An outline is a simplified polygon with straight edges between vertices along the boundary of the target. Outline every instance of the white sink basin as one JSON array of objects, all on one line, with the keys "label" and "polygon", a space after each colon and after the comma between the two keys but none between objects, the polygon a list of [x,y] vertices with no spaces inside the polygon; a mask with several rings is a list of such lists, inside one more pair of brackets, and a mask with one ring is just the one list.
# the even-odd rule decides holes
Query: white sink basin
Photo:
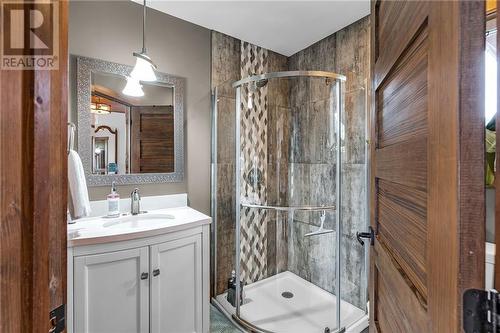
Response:
[{"label": "white sink basin", "polygon": [[175,219],[175,215],[171,214],[142,213],[137,215],[130,215],[122,216],[114,218],[105,218],[110,220],[102,224],[104,228],[143,228],[145,223],[149,226],[160,223],[163,224],[169,220]]},{"label": "white sink basin", "polygon": [[76,223],[68,225],[68,246],[88,245],[146,237],[158,235],[180,230],[197,225],[209,224],[211,218],[189,207],[177,207],[175,208],[159,209],[136,215],[132,215],[128,214],[113,218],[111,217],[95,217],[76,220]]}]

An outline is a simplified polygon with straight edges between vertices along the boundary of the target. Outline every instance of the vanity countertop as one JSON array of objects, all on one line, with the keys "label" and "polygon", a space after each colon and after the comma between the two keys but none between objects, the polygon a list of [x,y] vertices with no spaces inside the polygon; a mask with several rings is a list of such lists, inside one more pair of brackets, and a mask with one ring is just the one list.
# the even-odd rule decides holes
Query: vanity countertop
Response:
[{"label": "vanity countertop", "polygon": [[158,209],[135,215],[125,214],[115,218],[103,217],[97,217],[83,218],[78,220],[74,223],[68,225],[67,236],[68,247],[98,244],[135,239],[140,238],[159,235],[186,229],[211,223],[210,217],[189,207],[181,207]]}]

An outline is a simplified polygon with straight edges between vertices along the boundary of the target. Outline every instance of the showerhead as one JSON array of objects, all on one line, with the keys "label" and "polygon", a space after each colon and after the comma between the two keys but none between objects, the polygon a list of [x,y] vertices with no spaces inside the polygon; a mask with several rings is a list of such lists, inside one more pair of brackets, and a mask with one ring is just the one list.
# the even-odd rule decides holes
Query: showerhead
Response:
[{"label": "showerhead", "polygon": [[257,88],[261,88],[267,85],[268,81],[268,79],[262,79],[257,81],[256,80],[256,84],[255,82]]},{"label": "showerhead", "polygon": [[267,79],[263,79],[256,81],[252,81],[249,85],[249,91],[251,92],[255,92],[259,89],[267,85],[268,81]]}]

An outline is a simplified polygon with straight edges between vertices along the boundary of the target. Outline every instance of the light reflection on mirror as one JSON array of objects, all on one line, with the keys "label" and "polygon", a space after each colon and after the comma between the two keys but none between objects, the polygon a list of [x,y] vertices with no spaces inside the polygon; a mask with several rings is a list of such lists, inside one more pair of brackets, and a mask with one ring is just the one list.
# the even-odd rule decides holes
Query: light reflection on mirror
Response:
[{"label": "light reflection on mirror", "polygon": [[134,97],[123,94],[123,88],[127,83],[126,78],[114,74],[94,72],[91,75],[91,126],[89,132],[92,143],[92,174],[113,174],[154,173],[165,173],[174,172],[174,87],[151,82],[141,82],[145,96]]}]

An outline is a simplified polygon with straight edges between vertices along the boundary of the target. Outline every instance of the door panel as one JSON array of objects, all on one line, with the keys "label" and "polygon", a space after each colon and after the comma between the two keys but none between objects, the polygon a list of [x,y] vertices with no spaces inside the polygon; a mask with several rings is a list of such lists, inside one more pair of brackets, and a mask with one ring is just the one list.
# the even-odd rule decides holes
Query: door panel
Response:
[{"label": "door panel", "polygon": [[427,68],[428,40],[427,25],[424,24],[403,54],[394,64],[391,71],[377,90],[376,96],[377,100],[378,140],[378,147],[381,148],[406,141],[412,138],[419,138],[427,135]]},{"label": "door panel", "polygon": [[426,267],[426,238],[427,234],[426,221],[426,196],[425,192],[381,180],[379,180],[377,198],[379,206],[377,217],[378,225],[378,236],[382,243],[390,247],[391,255],[404,272],[423,299],[427,298]]},{"label": "door panel", "polygon": [[75,333],[135,333],[140,332],[145,333],[149,332],[149,278],[141,278],[141,274],[149,272],[149,266],[148,247],[133,249],[102,254],[76,257],[74,263],[74,267]]},{"label": "door panel", "polygon": [[[371,330],[381,332],[458,332],[461,325],[460,305],[462,289],[477,283],[477,279],[462,272],[470,271],[465,262],[473,263],[478,270],[481,266],[473,256],[482,256],[484,244],[466,241],[466,233],[473,226],[484,232],[484,213],[471,214],[484,204],[484,193],[476,190],[484,186],[482,153],[483,149],[484,123],[480,99],[482,86],[476,78],[481,76],[482,51],[480,45],[469,42],[474,38],[484,39],[484,27],[479,20],[484,14],[484,3],[477,1],[458,2],[444,1],[425,2],[419,1],[372,1],[372,53],[371,180],[371,224],[376,234],[375,245],[371,248],[370,291]],[[479,19],[468,20],[469,15],[479,15]],[[470,97],[479,103],[469,104]]]},{"label": "door panel", "polygon": [[151,333],[185,333],[202,332],[202,321],[203,298],[201,234],[191,236],[157,245],[151,247],[151,270],[159,269],[159,275],[152,277],[151,302],[152,306]]},{"label": "door panel", "polygon": [[394,68],[394,64],[398,58],[408,46],[411,41],[428,17],[430,6],[430,2],[420,1],[372,1],[372,23],[372,35],[376,33],[376,40],[372,39],[373,45],[373,55],[377,62],[373,64],[375,69],[374,77],[374,83],[378,86],[382,80],[386,77],[387,73]]},{"label": "door panel", "polygon": [[427,184],[427,141],[425,136],[421,136],[410,140],[401,141],[396,144],[382,148],[378,148],[376,153],[377,165],[376,163],[375,176],[379,179],[383,179],[394,184],[396,186],[405,186],[409,188],[425,191]]},{"label": "door panel", "polygon": [[172,106],[132,106],[131,111],[131,173],[167,173],[175,171],[174,158],[174,115]]},{"label": "door panel", "polygon": [[374,318],[376,322],[380,325],[380,332],[427,332],[427,316],[425,304],[415,297],[413,292],[404,278],[400,273],[401,267],[395,262],[391,262],[393,259],[382,249],[377,248],[384,245],[376,244],[377,251],[380,255],[375,266],[375,274],[376,278],[375,287],[378,291],[377,306]]}]

